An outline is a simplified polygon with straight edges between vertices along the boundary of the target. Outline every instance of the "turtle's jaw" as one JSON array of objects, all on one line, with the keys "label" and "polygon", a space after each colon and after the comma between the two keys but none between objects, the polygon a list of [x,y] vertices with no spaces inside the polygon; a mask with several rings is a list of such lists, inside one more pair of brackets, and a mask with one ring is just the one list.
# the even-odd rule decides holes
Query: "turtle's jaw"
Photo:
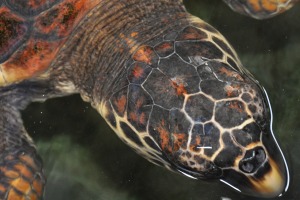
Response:
[{"label": "turtle's jaw", "polygon": [[257,178],[252,176],[248,178],[250,183],[252,184],[253,192],[251,193],[257,194],[257,196],[265,197],[269,198],[281,196],[287,190],[289,182],[288,179],[288,175],[286,170],[282,171],[274,160],[270,159],[269,160],[258,172],[263,174],[263,176]]},{"label": "turtle's jaw", "polygon": [[258,146],[254,148],[248,150],[243,158],[239,160],[239,166],[234,169],[223,169],[223,178],[220,180],[238,191],[242,193],[247,195],[265,198],[269,198],[280,197],[288,190],[290,178],[287,163],[282,152],[273,135],[274,134],[262,134],[262,142],[263,146]]},{"label": "turtle's jaw", "polygon": [[288,188],[289,182],[288,172],[286,170],[282,171],[274,160],[271,159],[263,165],[256,173],[247,175],[243,173],[232,170],[224,170],[224,178],[220,181],[230,186],[236,190],[242,193],[250,196],[254,196],[264,198],[269,198],[280,197],[285,193]]}]

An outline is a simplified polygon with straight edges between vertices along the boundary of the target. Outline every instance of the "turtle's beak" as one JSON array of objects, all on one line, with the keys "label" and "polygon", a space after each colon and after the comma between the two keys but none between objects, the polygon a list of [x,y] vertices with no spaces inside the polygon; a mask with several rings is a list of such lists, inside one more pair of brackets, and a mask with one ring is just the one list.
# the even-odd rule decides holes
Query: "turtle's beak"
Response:
[{"label": "turtle's beak", "polygon": [[270,160],[270,164],[268,161],[264,166],[262,166],[258,173],[262,173],[262,175],[257,174],[248,176],[234,170],[224,170],[224,178],[220,180],[226,184],[230,186],[236,190],[244,194],[252,196],[267,198],[272,198],[281,196],[285,193],[288,188],[289,181],[287,177],[287,171],[280,171],[276,163],[272,160]]},{"label": "turtle's beak", "polygon": [[[246,153],[245,157],[239,161],[239,169],[229,169],[223,171],[223,178],[220,180],[238,191],[247,195],[266,198],[270,198],[282,196],[288,189],[290,180],[288,168],[286,161],[280,148],[272,134],[263,134],[262,139],[262,143],[265,148],[260,147],[256,147],[250,150],[249,151],[248,155],[254,155],[253,152],[261,151],[265,152],[249,158]],[[258,169],[251,171],[253,166]],[[245,170],[249,170],[248,174]],[[247,164],[243,165],[243,162]]]},{"label": "turtle's beak", "polygon": [[288,182],[287,181],[287,171],[285,170],[281,170],[280,168],[274,160],[270,159],[269,160],[261,170],[262,176],[257,178],[252,176],[248,178],[252,186],[254,194],[256,191],[257,195],[257,196],[266,197],[277,197],[282,195],[287,189]]}]

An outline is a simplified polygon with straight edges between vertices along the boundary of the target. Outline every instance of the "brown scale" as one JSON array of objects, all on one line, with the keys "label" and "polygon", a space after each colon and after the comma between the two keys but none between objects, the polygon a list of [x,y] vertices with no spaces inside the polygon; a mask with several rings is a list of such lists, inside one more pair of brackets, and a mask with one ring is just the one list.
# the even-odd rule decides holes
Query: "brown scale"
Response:
[{"label": "brown scale", "polygon": [[174,42],[166,41],[164,42],[163,42],[159,44],[154,48],[157,53],[160,57],[166,57],[170,55],[174,52]]},{"label": "brown scale", "polygon": [[127,98],[128,100],[127,93],[127,88],[125,88],[120,91],[114,94],[111,98],[110,102],[111,102],[113,107],[119,116],[124,116],[127,104]]},{"label": "brown scale", "polygon": [[139,131],[142,132],[146,131],[146,127],[148,122],[153,103],[153,102],[150,96],[145,92],[143,88],[137,85],[130,85],[129,88],[128,100],[127,117],[128,121]]},{"label": "brown scale", "polygon": [[127,77],[130,83],[138,84],[142,84],[146,79],[151,71],[151,67],[144,63],[136,62],[130,66],[128,70]]},{"label": "brown scale", "polygon": [[195,27],[192,27],[190,26],[186,28],[177,36],[176,41],[181,41],[198,40],[202,40],[207,38],[209,36],[206,33]]}]

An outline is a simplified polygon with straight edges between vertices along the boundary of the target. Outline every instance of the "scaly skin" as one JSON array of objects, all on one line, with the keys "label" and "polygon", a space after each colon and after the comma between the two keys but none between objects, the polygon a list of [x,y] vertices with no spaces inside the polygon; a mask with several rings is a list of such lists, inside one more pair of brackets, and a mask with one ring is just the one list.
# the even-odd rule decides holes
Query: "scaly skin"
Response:
[{"label": "scaly skin", "polygon": [[[210,25],[186,12],[181,0],[126,0],[99,0],[97,5],[78,20],[69,16],[70,24],[78,25],[69,29],[55,21],[51,21],[57,28],[55,33],[68,36],[55,38],[63,43],[54,46],[54,54],[39,56],[36,64],[43,64],[43,58],[52,65],[44,72],[36,72],[24,78],[7,81],[9,77],[14,77],[15,73],[7,73],[6,65],[2,63],[2,85],[7,85],[0,88],[0,105],[1,117],[0,142],[1,146],[0,165],[0,199],[8,200],[21,199],[42,199],[44,180],[40,161],[32,143],[23,126],[19,113],[28,103],[54,97],[77,93],[94,106],[123,141],[151,162],[196,179],[218,179],[245,194],[262,197],[274,197],[280,195],[288,189],[289,174],[286,162],[272,132],[272,122],[270,106],[265,91],[242,65],[233,49],[222,35]],[[23,51],[18,50],[25,63],[35,63]],[[19,54],[4,54],[1,58],[11,61],[20,61],[10,59]],[[6,16],[4,23],[11,23]],[[46,32],[43,38],[51,38]],[[81,0],[82,4],[92,2]],[[30,38],[34,38],[35,34],[29,34]],[[9,18],[18,19],[11,14]],[[70,0],[63,2],[77,2]]]}]

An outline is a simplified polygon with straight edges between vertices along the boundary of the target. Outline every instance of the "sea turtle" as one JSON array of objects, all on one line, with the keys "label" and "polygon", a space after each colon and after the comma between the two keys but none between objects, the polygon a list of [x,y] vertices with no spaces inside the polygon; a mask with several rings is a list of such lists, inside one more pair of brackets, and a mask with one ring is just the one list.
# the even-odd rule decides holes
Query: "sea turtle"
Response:
[{"label": "sea turtle", "polygon": [[[216,179],[245,194],[261,197],[273,197],[282,195],[289,187],[289,172],[284,156],[272,132],[272,114],[270,104],[265,90],[243,66],[233,48],[216,29],[186,11],[181,0],[21,0],[0,0],[0,158],[0,199],[7,200],[23,199],[30,200],[42,199],[45,182],[41,159],[23,125],[19,112],[32,101],[43,101],[50,98],[79,93],[84,101],[90,102],[122,140],[138,153],[153,163],[195,179]],[[232,7],[241,11],[240,4],[227,1]],[[251,6],[256,1],[249,1]]]}]

